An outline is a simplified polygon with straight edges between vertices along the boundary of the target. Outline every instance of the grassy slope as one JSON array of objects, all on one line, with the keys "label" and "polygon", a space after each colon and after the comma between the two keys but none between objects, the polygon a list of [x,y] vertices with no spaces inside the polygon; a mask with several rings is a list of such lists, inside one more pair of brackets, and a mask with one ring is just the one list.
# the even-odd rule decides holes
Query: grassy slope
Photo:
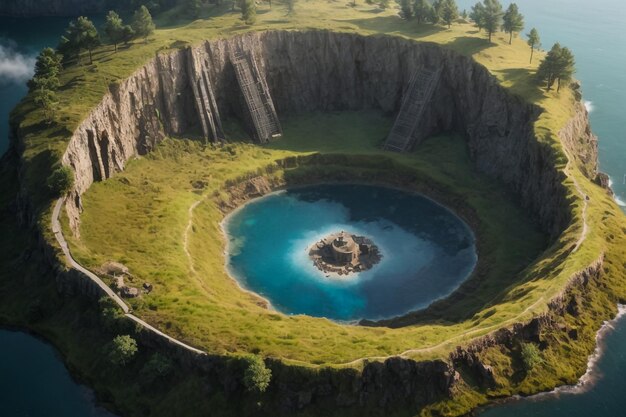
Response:
[{"label": "grassy slope", "polygon": [[[587,265],[603,251],[609,249],[605,240],[608,223],[601,221],[603,209],[612,214],[620,212],[610,199],[577,172],[572,171],[587,193],[593,196],[589,212],[591,229],[586,241],[576,256],[568,257],[557,269],[552,262],[566,252],[566,247],[576,241],[580,232],[581,200],[572,186],[571,180],[567,180],[578,219],[541,261],[528,270],[526,276],[530,280],[519,289],[511,289],[507,300],[474,320],[448,326],[429,326],[396,330],[343,327],[324,321],[305,318],[284,318],[262,322],[274,329],[313,326],[320,338],[302,338],[295,341],[290,336],[281,341],[259,340],[268,353],[290,356],[295,352],[309,362],[341,362],[362,356],[398,353],[404,347],[426,347],[448,340],[436,349],[414,352],[417,357],[444,355],[447,349],[468,337],[477,335],[545,309],[547,301],[560,290],[572,273]],[[253,29],[288,29],[321,28],[368,34],[387,33],[419,40],[436,42],[471,56],[490,69],[511,92],[537,103],[546,109],[536,126],[538,138],[556,149],[560,166],[564,166],[566,160],[555,135],[572,113],[573,99],[569,89],[557,94],[544,94],[534,83],[530,76],[535,66],[527,63],[528,48],[521,40],[515,40],[512,46],[506,45],[501,37],[496,37],[496,44],[489,45],[472,26],[465,24],[454,25],[451,30],[426,26],[420,27],[413,22],[405,22],[394,16],[395,10],[379,12],[369,5],[353,9],[342,4],[314,1],[300,2],[296,16],[286,17],[283,9],[261,10],[259,21]],[[232,35],[250,30],[238,20],[238,16],[223,9],[212,9],[212,18],[157,31],[147,44],[137,43],[127,50],[114,54],[106,47],[96,52],[96,64],[89,66],[74,66],[64,73],[58,125],[48,127],[39,123],[41,116],[27,100],[17,112],[21,130],[26,139],[27,180],[32,189],[38,189],[49,166],[45,153],[60,154],[70,133],[105,92],[110,82],[124,78],[153,56],[155,49],[166,50],[171,47],[213,37]],[[187,274],[185,258],[181,255],[187,208],[198,197],[192,193],[176,196],[175,202],[159,212],[131,201],[125,206],[109,203],[117,208],[115,215],[135,213],[142,226],[151,226],[159,233],[154,246],[162,253],[175,253],[168,260],[172,282],[180,282],[180,274]],[[195,314],[210,314],[197,307],[204,297],[200,290],[211,292],[197,281],[200,288],[189,288],[188,284],[177,289],[188,297],[179,311],[190,313],[183,323],[169,323],[172,331],[194,326],[190,319]],[[127,232],[115,243],[129,241],[124,249],[114,255],[120,259],[145,251],[146,242]],[[249,168],[259,165],[266,151],[247,147],[242,152],[242,158],[248,158]],[[204,208],[199,213],[199,220],[215,234],[217,213]],[[249,348],[258,341],[250,339],[238,346],[242,339],[232,339],[225,335],[214,333],[228,341],[221,349]],[[247,326],[258,327],[256,312],[247,308],[239,308]],[[154,185],[152,189],[149,181],[132,192],[168,192],[171,185]],[[146,176],[155,174],[156,167],[147,162],[160,159],[158,153],[136,163],[145,166]],[[319,348],[314,351],[301,351],[318,344],[320,340],[337,344],[337,349]],[[96,255],[82,250],[81,255],[86,262],[100,261]],[[117,186],[115,180],[94,187],[93,196],[101,189]],[[206,330],[205,337],[212,340],[212,329],[195,329],[189,337]],[[235,174],[237,167],[223,166],[224,175]],[[201,268],[221,267],[221,258]],[[155,196],[151,208],[162,207],[159,196]],[[94,230],[94,235],[104,237],[110,230]],[[218,164],[223,160],[209,154],[206,158]],[[89,208],[85,214],[85,223],[89,223]],[[175,151],[180,159],[185,153]],[[218,179],[211,178],[213,186]]]}]

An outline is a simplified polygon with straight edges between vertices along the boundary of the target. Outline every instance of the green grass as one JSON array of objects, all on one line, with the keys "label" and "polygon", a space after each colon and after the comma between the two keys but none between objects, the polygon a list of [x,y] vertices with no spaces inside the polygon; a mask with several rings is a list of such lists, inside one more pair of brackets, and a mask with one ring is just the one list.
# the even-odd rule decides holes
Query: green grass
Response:
[{"label": "green grass", "polygon": [[[239,143],[216,149],[183,139],[168,139],[148,156],[131,162],[123,173],[108,181],[94,184],[85,197],[80,240],[72,240],[73,254],[83,263],[94,270],[109,259],[125,263],[137,277],[136,285],[147,280],[155,285],[154,292],[133,303],[136,313],[170,333],[210,352],[227,353],[257,351],[261,354],[314,364],[342,364],[364,357],[387,356],[408,350],[435,345],[464,330],[479,327],[475,321],[461,321],[499,298],[500,293],[519,279],[518,273],[541,252],[546,243],[529,218],[500,185],[473,171],[463,139],[455,137],[439,137],[428,140],[409,156],[381,151],[379,146],[392,121],[376,112],[333,113],[294,117],[283,121],[284,137],[265,147]],[[313,151],[333,156],[344,155],[351,174],[364,181],[386,182],[426,192],[465,211],[480,237],[481,264],[479,272],[460,301],[437,313],[455,322],[416,326],[400,329],[342,326],[327,320],[302,316],[290,317],[260,308],[256,297],[244,294],[224,271],[224,240],[218,225],[223,216],[213,196],[223,194],[224,183],[264,169],[275,161],[296,155],[310,155]],[[269,174],[289,183],[335,179],[346,174],[346,168],[330,161],[322,167],[305,164]],[[183,248],[183,237],[189,221],[189,208],[195,201],[206,201],[195,209],[189,247],[193,263],[192,269]],[[419,357],[444,357],[446,350],[436,350],[415,354]],[[200,195],[191,185],[195,181],[204,181],[209,185]]]},{"label": "green grass", "polygon": [[[560,294],[572,275],[605,254],[603,281],[572,291],[583,303],[581,316],[559,316],[559,325],[578,330],[579,338],[573,341],[558,331],[542,335],[548,346],[541,352],[544,364],[525,374],[520,373],[515,347],[507,351],[499,346],[481,352],[481,360],[495,367],[497,386],[491,389],[477,388],[470,379],[459,383],[455,398],[424,409],[422,415],[459,415],[491,398],[520,392],[526,394],[576,380],[586,366],[586,356],[593,350],[595,329],[615,311],[615,302],[625,299],[626,226],[623,214],[610,196],[584,176],[577,149],[565,149],[556,136],[573,114],[576,96],[568,87],[559,93],[542,91],[532,77],[542,53],[529,65],[529,48],[520,38],[511,45],[499,34],[491,44],[470,24],[456,24],[449,29],[406,22],[397,17],[397,9],[381,10],[363,3],[353,8],[344,3],[312,0],[298,2],[296,15],[286,16],[284,8],[260,6],[257,25],[246,27],[228,6],[206,7],[200,20],[181,23],[176,10],[160,17],[160,28],[146,43],[139,41],[115,54],[108,45],[96,51],[94,65],[72,65],[62,73],[59,108],[54,125],[43,124],[43,116],[28,97],[13,113],[12,124],[23,144],[21,184],[34,206],[39,226],[50,243],[49,216],[51,199],[44,182],[63,152],[71,134],[113,84],[125,78],[158,54],[206,40],[236,35],[253,30],[279,29],[288,30],[323,29],[368,35],[390,34],[421,42],[432,42],[474,58],[491,72],[509,92],[545,109],[535,124],[536,139],[554,150],[554,166],[563,171],[573,219],[568,229],[546,249],[546,240],[503,187],[474,172],[463,141],[456,137],[430,138],[411,155],[388,154],[378,148],[392,121],[377,113],[312,114],[284,120],[285,138],[263,147],[241,142],[217,149],[184,139],[168,139],[152,153],[129,163],[126,171],[105,182],[94,184],[85,196],[80,239],[71,239],[72,252],[86,265],[94,268],[111,259],[129,265],[138,284],[147,280],[155,285],[155,292],[132,303],[138,314],[172,335],[214,353],[229,355],[252,351],[302,365],[359,366],[361,358],[376,358],[403,353],[415,359],[444,358],[458,345],[494,330],[524,321],[548,311],[548,302]],[[480,263],[474,276],[453,296],[420,313],[387,324],[403,328],[347,326],[304,316],[289,317],[260,308],[254,296],[241,292],[224,271],[224,241],[218,224],[223,218],[219,202],[228,197],[223,184],[262,173],[278,184],[328,180],[352,176],[364,181],[393,183],[430,194],[458,211],[479,235]],[[32,261],[18,280],[10,272],[24,265],[24,248],[35,243],[19,229],[8,207],[17,190],[16,173],[1,173],[0,263],[7,266],[0,273],[0,321],[28,325],[52,340],[61,349],[70,365],[93,377],[92,383],[135,412],[151,409],[171,410],[197,403],[188,415],[223,407],[223,398],[199,399],[201,381],[192,377],[172,382],[173,391],[137,391],[134,367],[123,376],[103,373],[106,368],[94,348],[104,340],[95,318],[83,313],[90,308],[79,301],[65,302],[55,295],[50,281],[41,282]],[[588,235],[577,253],[570,252],[582,231],[584,199],[575,188],[574,179],[589,200],[587,210]],[[191,263],[183,246],[191,205],[198,202],[188,243]],[[48,319],[33,324],[27,315],[45,305]],[[227,127],[232,138],[245,139],[242,130],[232,121]],[[288,157],[295,161],[286,169],[275,169],[274,162]],[[193,189],[192,182],[200,180],[208,184],[204,190]],[[323,153],[314,164],[309,155]]]}]

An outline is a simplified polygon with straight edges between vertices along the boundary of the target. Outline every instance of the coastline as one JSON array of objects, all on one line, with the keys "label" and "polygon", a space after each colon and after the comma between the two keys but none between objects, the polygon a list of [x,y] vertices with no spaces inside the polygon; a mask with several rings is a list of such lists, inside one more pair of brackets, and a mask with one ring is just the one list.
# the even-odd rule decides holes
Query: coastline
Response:
[{"label": "coastline", "polygon": [[515,395],[494,401],[488,405],[483,407],[479,407],[476,412],[479,417],[484,411],[491,409],[504,406],[511,403],[526,401],[533,401],[538,402],[570,395],[580,395],[588,392],[602,379],[603,375],[600,371],[599,364],[605,352],[606,347],[605,340],[609,336],[616,330],[614,326],[620,321],[626,319],[626,304],[617,304],[618,312],[613,319],[605,321],[596,333],[595,340],[595,347],[593,353],[588,356],[587,367],[585,372],[578,380],[577,384],[564,385],[557,387],[550,391],[542,392],[528,396]]}]

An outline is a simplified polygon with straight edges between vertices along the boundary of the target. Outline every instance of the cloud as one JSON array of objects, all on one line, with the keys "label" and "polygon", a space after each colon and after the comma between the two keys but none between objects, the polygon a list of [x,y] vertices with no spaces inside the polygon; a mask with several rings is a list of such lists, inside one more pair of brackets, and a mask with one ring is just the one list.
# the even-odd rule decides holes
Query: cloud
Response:
[{"label": "cloud", "polygon": [[0,83],[15,83],[24,82],[32,77],[35,60],[35,56],[25,55],[17,52],[15,43],[9,40],[4,39],[0,39]]}]

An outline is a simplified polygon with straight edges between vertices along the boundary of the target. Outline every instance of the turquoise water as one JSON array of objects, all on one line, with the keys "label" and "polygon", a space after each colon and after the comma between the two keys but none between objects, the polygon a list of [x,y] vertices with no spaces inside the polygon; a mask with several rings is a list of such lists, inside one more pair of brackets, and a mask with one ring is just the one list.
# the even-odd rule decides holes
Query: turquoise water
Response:
[{"label": "turquoise water", "polygon": [[0,330],[0,416],[17,417],[115,417],[111,414],[94,406],[93,397],[88,389],[74,382],[53,348],[49,345],[32,336],[24,333],[4,330]]},{"label": "turquoise water", "polygon": [[[445,208],[422,196],[392,189],[361,185],[321,185],[280,192],[256,200],[244,206],[225,221],[225,229],[229,237],[229,269],[244,287],[268,299],[276,310],[291,314],[303,314],[340,320],[371,319],[391,317],[422,307],[451,293],[471,272],[477,260],[473,236],[469,228],[457,217]],[[342,231],[370,238],[379,248],[383,256],[381,262],[368,271],[341,277],[328,276],[314,266],[308,255],[309,247],[327,235]]]}]

